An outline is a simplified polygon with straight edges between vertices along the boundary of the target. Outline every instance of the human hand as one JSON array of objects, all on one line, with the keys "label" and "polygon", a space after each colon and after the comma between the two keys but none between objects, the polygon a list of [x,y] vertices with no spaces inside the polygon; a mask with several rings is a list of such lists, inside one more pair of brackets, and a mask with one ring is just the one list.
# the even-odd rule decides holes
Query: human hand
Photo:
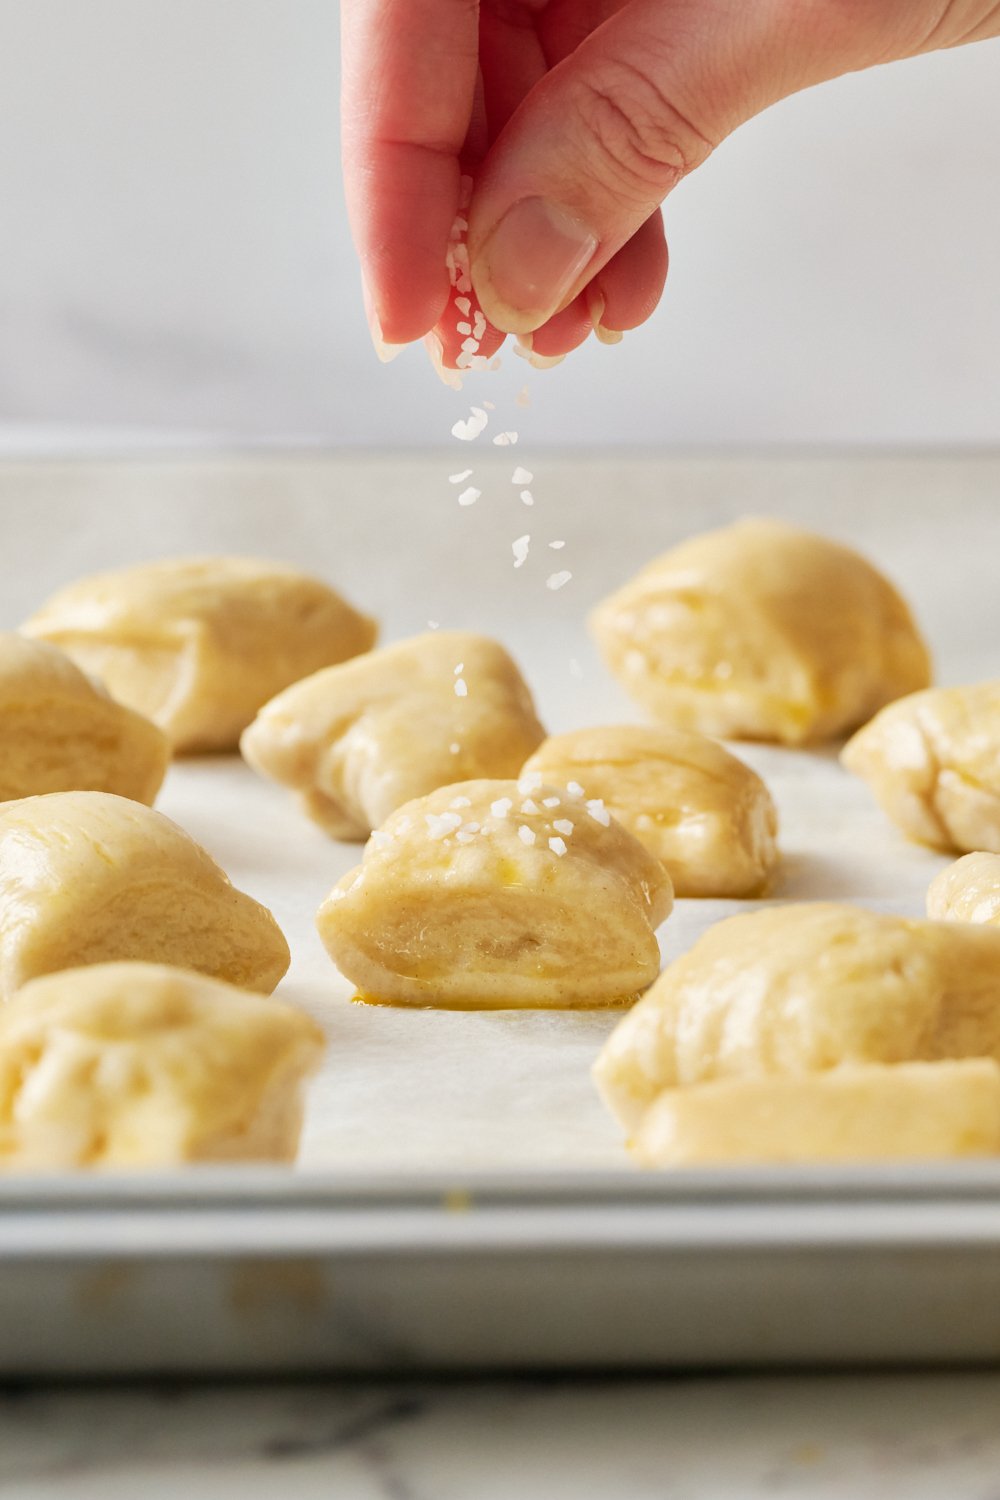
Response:
[{"label": "human hand", "polygon": [[559,356],[583,341],[594,327],[608,339],[646,320],[661,295],[668,263],[659,204],[737,126],[775,101],[811,85],[870,65],[1000,35],[1000,5],[993,0],[735,0],[343,0],[344,163],[348,205],[374,327],[390,345],[404,344],[435,329],[449,365],[460,347],[445,258],[464,171],[475,178],[467,232],[473,287],[489,323],[478,352],[489,356],[509,331],[532,338],[535,355]]}]

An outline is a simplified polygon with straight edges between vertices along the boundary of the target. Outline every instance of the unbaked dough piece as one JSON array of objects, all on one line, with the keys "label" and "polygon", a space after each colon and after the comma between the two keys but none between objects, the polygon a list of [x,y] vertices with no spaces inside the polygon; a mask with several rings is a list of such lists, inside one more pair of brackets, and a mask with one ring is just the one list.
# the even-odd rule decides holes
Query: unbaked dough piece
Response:
[{"label": "unbaked dough piece", "polygon": [[298,683],[267,704],[241,739],[242,754],[254,769],[299,792],[306,812],[333,837],[362,840],[403,803],[461,779],[516,777],[525,759],[545,736],[529,691],[514,661],[498,643],[477,634],[435,631],[322,671]]},{"label": "unbaked dough piece", "polygon": [[574,781],[588,797],[601,797],[613,816],[665,864],[678,897],[747,897],[761,894],[777,861],[777,812],[764,781],[750,768],[714,741],[697,734],[662,728],[621,726],[580,730],[547,739],[523,769],[540,773],[548,783],[564,786]]},{"label": "unbaked dough piece", "polygon": [[520,781],[473,781],[442,788],[399,809],[369,841],[361,864],[337,885],[317,915],[319,934],[336,964],[366,998],[392,1004],[454,1008],[588,1007],[621,1003],[646,987],[659,971],[659,951],[653,931],[672,909],[672,890],[664,868],[595,801],[589,804],[530,775]]},{"label": "unbaked dough piece", "polygon": [[847,744],[841,756],[844,767],[866,780],[886,813],[911,839],[948,851],[1000,851],[1000,680],[963,687],[927,690],[886,707]]},{"label": "unbaked dough piece", "polygon": [[635,1159],[645,1167],[677,1167],[733,1163],[924,1159],[1000,1154],[1000,1067],[991,1059],[839,1067],[820,1074],[724,1080],[661,1093],[646,1111],[629,1146]]},{"label": "unbaked dough piece", "polygon": [[607,662],[628,693],[659,721],[712,735],[799,744],[828,740],[862,723],[886,703],[930,682],[929,653],[902,598],[885,578],[859,554],[837,543],[772,520],[751,519],[689,540],[658,558],[595,610],[592,631]]},{"label": "unbaked dough piece", "polygon": [[927,897],[927,914],[930,919],[991,925],[1000,928],[1000,856],[986,851],[966,855],[942,871],[931,883]]},{"label": "unbaked dough piece", "polygon": [[113,697],[148,716],[164,730],[177,753],[235,750],[241,733],[266,701],[291,683],[319,669],[372,648],[377,626],[322,582],[275,562],[223,556],[153,562],[83,579],[53,596],[22,628],[27,634],[44,639],[66,651],[83,669],[101,679]]},{"label": "unbaked dough piece", "polygon": [[170,755],[167,738],[151,721],[115,701],[57,648],[15,633],[0,633],[0,802],[37,794],[76,789],[108,791],[152,806],[165,775]]},{"label": "unbaked dough piece", "polygon": [[322,1032],[308,1016],[289,1005],[181,969],[141,963],[110,963],[65,971],[32,981],[0,1010],[0,1168],[165,1167],[198,1161],[292,1161],[296,1153],[303,1115],[303,1083],[318,1067],[324,1045]]},{"label": "unbaked dough piece", "polygon": [[7,997],[36,976],[64,969],[115,960],[139,960],[187,967],[265,994],[273,990],[289,965],[289,948],[270,911],[234,887],[206,851],[170,820],[136,802],[102,792],[68,792],[32,797],[0,805],[0,998]]},{"label": "unbaked dough piece", "polygon": [[1000,1056],[1000,931],[956,923],[914,921],[845,905],[819,903],[769,908],[723,921],[707,931],[687,953],[674,962],[611,1034],[595,1065],[595,1079],[607,1104],[629,1130],[634,1129],[646,1108],[661,1091],[725,1078],[817,1072],[842,1065]]}]

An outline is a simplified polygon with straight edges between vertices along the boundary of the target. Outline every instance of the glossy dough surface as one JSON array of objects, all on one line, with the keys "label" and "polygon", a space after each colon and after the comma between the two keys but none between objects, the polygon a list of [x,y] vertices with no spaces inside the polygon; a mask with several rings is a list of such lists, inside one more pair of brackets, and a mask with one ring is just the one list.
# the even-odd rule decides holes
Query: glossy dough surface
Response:
[{"label": "glossy dough surface", "polygon": [[115,698],[147,716],[164,729],[176,751],[231,750],[261,705],[291,683],[321,668],[371,649],[377,627],[322,582],[274,562],[232,557],[206,557],[150,563],[86,578],[57,593],[23,626],[25,633],[48,641],[66,651],[83,669],[99,678]]},{"label": "glossy dough surface", "polygon": [[163,733],[148,719],[112,700],[98,684],[90,680],[60,649],[15,633],[0,633],[0,802],[38,794],[69,790],[106,790],[151,806],[160,788],[169,762],[169,745]]},{"label": "glossy dough surface", "polygon": [[525,765],[553,785],[578,784],[586,797],[601,797],[614,817],[665,864],[678,897],[745,897],[761,894],[777,861],[777,813],[765,783],[755,772],[714,741],[694,733],[658,728],[623,726],[582,730],[548,738]]},{"label": "glossy dough surface", "polygon": [[1000,1153],[1000,1068],[994,1060],[978,1060],[846,1066],[804,1076],[730,1079],[662,1092],[645,1112],[630,1146],[633,1156],[646,1167],[673,1167],[759,1161],[778,1162],[939,1158]]},{"label": "glossy dough surface", "polygon": [[235,888],[207,852],[170,820],[138,803],[101,792],[67,792],[0,804],[0,998],[9,996],[32,978],[62,969],[115,960],[138,960],[184,966],[250,989],[271,992],[289,966],[289,948],[269,910]]},{"label": "glossy dough surface", "polygon": [[928,918],[1000,926],[1000,855],[987,852],[969,853],[949,866],[936,877],[928,889],[927,912]]},{"label": "glossy dough surface", "polygon": [[889,701],[926,686],[930,680],[930,658],[908,608],[893,586],[858,553],[824,538],[771,520],[746,520],[728,528],[692,538],[655,560],[595,610],[592,631],[608,664],[629,694],[659,721],[712,735],[777,741],[792,745],[829,739],[860,724]]},{"label": "glossy dough surface", "polygon": [[595,1066],[595,1078],[606,1103],[629,1130],[634,1130],[647,1107],[664,1090],[728,1078],[810,1073],[843,1065],[1000,1056],[1000,931],[962,924],[908,920],[848,906],[820,903],[769,908],[718,923],[671,965],[612,1033]]},{"label": "glossy dough surface", "polygon": [[947,851],[1000,851],[1000,680],[970,686],[931,690],[908,697],[884,709],[849,742],[842,754],[844,767],[866,780],[886,814],[912,839]]},{"label": "glossy dough surface", "polygon": [[434,631],[307,677],[267,704],[241,739],[242,753],[253,768],[299,792],[306,812],[335,838],[363,839],[403,803],[461,779],[516,777],[526,757],[544,737],[528,688],[510,655],[492,639],[470,633]]},{"label": "glossy dough surface", "polygon": [[367,998],[403,1005],[473,1008],[596,1006],[629,1000],[655,978],[660,962],[654,930],[672,909],[672,890],[664,868],[596,802],[591,805],[529,777],[520,781],[471,781],[443,788],[396,811],[366,845],[362,864],[343,878],[320,909],[317,921],[321,938],[339,968]]},{"label": "glossy dough surface", "polygon": [[302,1083],[318,1066],[323,1047],[322,1031],[303,1013],[272,998],[246,992],[181,969],[134,963],[115,963],[59,972],[28,984],[0,1010],[0,1169],[167,1166],[196,1161],[226,1160],[291,1161],[295,1155],[302,1121]]}]

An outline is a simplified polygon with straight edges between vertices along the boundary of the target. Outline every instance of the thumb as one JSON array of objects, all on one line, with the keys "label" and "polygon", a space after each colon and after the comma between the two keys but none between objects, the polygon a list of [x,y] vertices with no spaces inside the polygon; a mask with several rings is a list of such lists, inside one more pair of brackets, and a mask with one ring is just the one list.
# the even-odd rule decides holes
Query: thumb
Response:
[{"label": "thumb", "polygon": [[569,303],[653,213],[667,194],[737,125],[780,97],[842,69],[829,46],[821,48],[822,66],[816,70],[816,37],[789,35],[788,6],[768,0],[633,0],[603,23],[531,90],[492,147],[477,181],[470,216],[469,241],[472,280],[486,317],[498,328],[515,333],[532,332]]}]

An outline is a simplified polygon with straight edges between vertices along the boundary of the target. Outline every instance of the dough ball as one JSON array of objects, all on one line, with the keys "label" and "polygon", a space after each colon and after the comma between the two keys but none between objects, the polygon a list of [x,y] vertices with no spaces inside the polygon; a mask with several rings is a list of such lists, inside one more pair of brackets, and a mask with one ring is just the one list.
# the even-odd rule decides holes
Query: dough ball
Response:
[{"label": "dough ball", "polygon": [[257,771],[299,792],[306,812],[335,838],[363,839],[403,803],[461,779],[516,777],[525,759],[544,737],[528,688],[509,654],[493,640],[472,633],[431,632],[312,675],[267,704],[241,739],[243,755]]},{"label": "dough ball", "polygon": [[59,649],[14,633],[0,633],[0,802],[48,792],[71,790],[105,790],[151,806],[160,788],[169,762],[169,746],[165,736],[151,721],[113,700]]},{"label": "dough ball", "polygon": [[86,671],[102,679],[112,696],[157,722],[178,752],[235,750],[241,733],[267,699],[307,674],[370,649],[377,633],[374,622],[359,613],[324,583],[277,563],[232,557],[209,557],[149,563],[87,578],[59,592],[23,626],[25,632],[62,648]]},{"label": "dough ball", "polygon": [[291,1161],[296,1154],[303,1113],[303,1081],[318,1068],[324,1044],[321,1030],[303,1013],[283,1003],[181,969],[142,963],[110,963],[65,971],[32,981],[0,1010],[0,1168],[166,1167],[194,1161]]},{"label": "dough ball", "polygon": [[593,632],[606,661],[628,693],[659,721],[712,735],[799,744],[828,740],[860,724],[889,701],[929,684],[929,655],[907,607],[892,585],[860,555],[839,544],[772,520],[746,520],[729,528],[695,537],[659,557],[598,608],[592,619]]},{"label": "dough ball", "polygon": [[761,894],[777,861],[777,812],[763,779],[720,745],[698,734],[676,730],[630,726],[587,729],[552,737],[528,760],[524,770],[539,772],[547,783],[562,786],[575,782],[587,797],[601,797],[612,815],[666,866],[678,897],[746,897]]},{"label": "dough ball", "polygon": [[867,781],[884,811],[909,838],[946,851],[1000,851],[1000,680],[971,686],[931,690],[908,697],[884,709],[849,742],[842,754],[843,766]]},{"label": "dough ball", "polygon": [[662,1092],[647,1109],[629,1148],[641,1166],[676,1167],[729,1163],[923,1159],[988,1155],[1000,1153],[1000,1067],[991,1059],[846,1066],[811,1075],[730,1079]]},{"label": "dough ball", "polygon": [[927,914],[930,919],[992,925],[1000,928],[1000,855],[985,852],[967,854],[940,873],[930,885],[927,898]]},{"label": "dough ball", "polygon": [[290,964],[288,946],[270,911],[235,888],[203,848],[167,818],[135,802],[102,792],[65,792],[0,804],[0,998],[7,997],[37,975],[115,960],[140,960],[187,967],[262,993],[272,991]]},{"label": "dough ball", "polygon": [[604,1006],[632,998],[655,978],[660,960],[654,930],[672,909],[672,891],[665,869],[595,801],[588,804],[529,775],[519,781],[474,781],[443,788],[403,806],[371,837],[360,865],[337,885],[318,913],[319,933],[333,960],[366,998],[402,1005],[474,1008]]},{"label": "dough ball", "polygon": [[1000,1056],[1000,932],[988,928],[910,920],[844,905],[806,904],[769,908],[723,921],[704,934],[687,953],[672,964],[609,1037],[595,1067],[596,1082],[609,1107],[631,1131],[661,1091],[720,1079],[817,1072],[844,1065]]}]

